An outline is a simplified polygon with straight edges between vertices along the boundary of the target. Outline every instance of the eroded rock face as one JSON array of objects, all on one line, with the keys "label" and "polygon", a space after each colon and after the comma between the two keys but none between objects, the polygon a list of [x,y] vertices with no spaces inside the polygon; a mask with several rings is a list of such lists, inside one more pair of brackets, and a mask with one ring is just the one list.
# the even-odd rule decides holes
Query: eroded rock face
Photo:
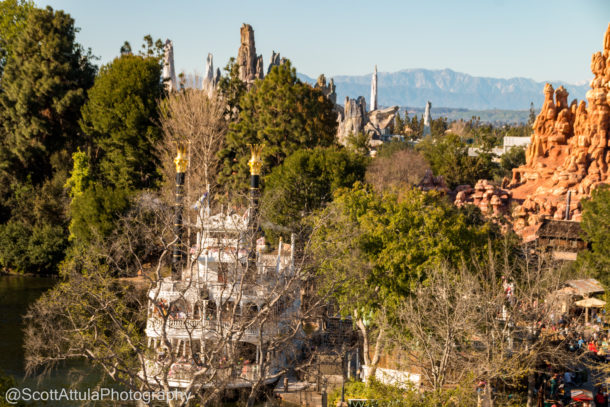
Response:
[{"label": "eroded rock face", "polygon": [[[609,139],[610,123],[610,24],[604,38],[604,50],[592,55],[591,68],[594,77],[590,84],[591,88],[587,93],[588,106],[583,100],[579,103],[575,100],[568,104],[568,91],[561,86],[556,90],[548,83],[544,89],[545,100],[533,126],[532,141],[526,153],[526,164],[513,170],[513,177],[509,186],[513,198],[518,203],[513,212],[516,230],[521,231],[523,235],[528,235],[528,229],[535,228],[542,218],[565,219],[567,213],[571,220],[580,220],[580,202],[582,198],[590,196],[592,190],[601,184],[610,182],[610,174],[608,170],[610,159]],[[567,209],[567,191],[571,191],[570,205]]]},{"label": "eroded rock face", "polygon": [[372,74],[371,87],[371,88],[370,110],[373,111],[378,109],[377,98],[377,65],[375,65],[375,69],[373,75]]},{"label": "eroded rock face", "polygon": [[326,97],[334,104],[336,104],[336,87],[332,78],[331,79],[327,86],[325,75],[321,74],[318,78],[314,88],[321,90],[325,97]]},{"label": "eroded rock face", "polygon": [[263,63],[262,56],[257,56],[256,51],[254,37],[254,31],[251,25],[247,24],[243,24],[240,30],[240,47],[238,51],[237,61],[240,71],[240,79],[248,84],[252,84],[257,79],[262,79],[264,75],[263,68]]},{"label": "eroded rock face", "polygon": [[423,136],[429,135],[431,133],[431,129],[430,128],[432,119],[431,118],[431,103],[429,100],[426,105],[426,106],[423,119],[424,119],[424,123]]},{"label": "eroded rock face", "polygon": [[176,90],[176,78],[174,65],[174,61],[173,44],[171,40],[167,39],[164,46],[163,68],[162,71],[162,79],[164,83],[165,89],[169,92]]},{"label": "eroded rock face", "polygon": [[474,188],[468,185],[462,185],[457,187],[456,192],[455,204],[459,207],[468,204],[473,204],[479,208],[483,214],[494,217],[504,217],[508,212],[511,195],[507,190],[497,187],[487,180],[480,180],[475,184]]},{"label": "eroded rock face", "polygon": [[366,109],[366,100],[361,96],[356,99],[351,99],[346,96],[343,114],[338,116],[338,132],[337,137],[340,144],[346,145],[350,134],[355,135],[364,131],[364,127],[368,121]]},{"label": "eroded rock face", "polygon": [[207,93],[209,97],[212,97],[216,89],[216,87],[220,78],[220,70],[214,71],[213,62],[213,55],[209,52],[206,61],[206,68],[205,73],[202,84],[202,89]]}]

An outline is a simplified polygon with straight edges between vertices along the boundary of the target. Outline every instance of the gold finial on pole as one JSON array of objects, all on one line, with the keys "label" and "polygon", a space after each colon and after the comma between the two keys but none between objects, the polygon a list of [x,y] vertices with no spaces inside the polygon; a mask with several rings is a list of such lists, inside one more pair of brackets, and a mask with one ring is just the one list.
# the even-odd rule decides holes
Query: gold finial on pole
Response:
[{"label": "gold finial on pole", "polygon": [[250,144],[251,153],[251,157],[248,163],[250,170],[250,175],[260,175],[262,165],[261,154],[263,146],[259,144]]},{"label": "gold finial on pole", "polygon": [[187,169],[188,161],[186,157],[186,150],[184,146],[179,145],[177,151],[177,155],[174,161],[174,162],[176,166],[176,172],[179,173],[185,173]]}]

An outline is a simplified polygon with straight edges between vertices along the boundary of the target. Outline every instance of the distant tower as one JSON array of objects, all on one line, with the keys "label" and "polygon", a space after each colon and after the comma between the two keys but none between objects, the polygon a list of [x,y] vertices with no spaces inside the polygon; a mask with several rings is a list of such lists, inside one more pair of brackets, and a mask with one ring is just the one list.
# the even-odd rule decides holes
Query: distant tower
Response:
[{"label": "distant tower", "polygon": [[430,128],[431,122],[431,112],[430,114],[431,108],[431,103],[429,100],[426,105],[424,116],[424,123],[423,136],[428,136],[431,132]]},{"label": "distant tower", "polygon": [[378,106],[377,101],[377,65],[375,65],[375,69],[374,72],[372,76],[371,88],[370,109],[368,110],[372,111],[377,110]]},{"label": "distant tower", "polygon": [[163,68],[162,75],[163,82],[166,90],[169,92],[176,90],[176,78],[174,66],[173,44],[171,40],[167,39],[164,48]]}]

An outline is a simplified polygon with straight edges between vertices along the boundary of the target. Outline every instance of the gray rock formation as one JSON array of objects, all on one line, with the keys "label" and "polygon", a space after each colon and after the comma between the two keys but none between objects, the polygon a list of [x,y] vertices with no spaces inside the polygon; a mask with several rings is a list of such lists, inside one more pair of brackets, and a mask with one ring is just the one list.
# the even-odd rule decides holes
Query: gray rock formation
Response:
[{"label": "gray rock formation", "polygon": [[173,91],[177,89],[176,84],[176,78],[174,64],[173,44],[171,40],[167,39],[164,46],[163,68],[162,71],[162,79],[166,90],[169,92]]},{"label": "gray rock formation", "polygon": [[272,51],[272,54],[269,65],[267,70],[267,74],[269,74],[271,70],[274,66],[279,66],[280,64],[280,55],[279,53],[275,53],[275,51]]},{"label": "gray rock formation", "polygon": [[208,53],[206,64],[206,68],[204,77],[202,83],[202,89],[207,93],[209,97],[212,97],[218,83],[220,72],[220,70],[214,71],[213,62],[213,55],[210,53]]},{"label": "gray rock formation", "polygon": [[432,121],[431,116],[431,103],[429,100],[426,105],[424,116],[424,123],[423,136],[425,136],[429,135],[431,131],[430,129],[431,121]]},{"label": "gray rock formation", "polygon": [[344,109],[342,115],[339,115],[338,122],[338,128],[337,139],[340,144],[346,145],[350,134],[355,135],[364,131],[364,128],[368,120],[366,112],[366,100],[361,96],[356,99],[352,99],[346,97]]},{"label": "gray rock formation", "polygon": [[377,98],[377,65],[375,65],[375,69],[373,75],[372,74],[371,87],[371,96],[369,106],[370,104],[370,111],[373,111],[378,109]]},{"label": "gray rock formation", "polygon": [[253,28],[248,24],[243,24],[240,30],[240,47],[238,51],[237,62],[240,73],[240,79],[248,84],[252,84],[255,79],[259,79],[263,77],[263,66],[262,56],[257,56],[256,53]]},{"label": "gray rock formation", "polygon": [[332,77],[328,85],[326,83],[326,79],[324,74],[321,74],[318,78],[314,88],[320,89],[325,96],[334,104],[336,104],[336,88]]},{"label": "gray rock formation", "polygon": [[388,108],[376,110],[369,112],[368,116],[369,122],[371,129],[375,136],[381,137],[390,134],[393,126],[396,114],[399,109],[398,105]]}]

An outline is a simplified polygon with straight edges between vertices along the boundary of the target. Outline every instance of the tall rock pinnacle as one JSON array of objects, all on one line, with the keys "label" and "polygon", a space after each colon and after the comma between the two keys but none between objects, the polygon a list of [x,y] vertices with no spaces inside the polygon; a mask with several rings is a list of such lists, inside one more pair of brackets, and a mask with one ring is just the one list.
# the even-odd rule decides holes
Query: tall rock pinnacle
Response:
[{"label": "tall rock pinnacle", "polygon": [[423,119],[424,119],[424,123],[423,136],[429,135],[431,132],[430,127],[432,119],[431,118],[431,103],[429,100],[426,105],[425,111]]},{"label": "tall rock pinnacle", "polygon": [[168,92],[176,90],[176,78],[174,66],[173,44],[171,40],[167,39],[164,48],[163,66],[162,75],[162,79],[165,87]]},{"label": "tall rock pinnacle", "polygon": [[374,72],[372,76],[371,86],[371,90],[370,107],[369,111],[373,111],[378,109],[377,98],[377,65],[375,65],[375,69]]},{"label": "tall rock pinnacle", "polygon": [[248,24],[243,24],[240,30],[240,46],[237,58],[237,63],[239,67],[241,80],[249,84],[253,83],[255,79],[260,79],[264,76],[262,56],[257,56],[256,52],[253,27]]}]

